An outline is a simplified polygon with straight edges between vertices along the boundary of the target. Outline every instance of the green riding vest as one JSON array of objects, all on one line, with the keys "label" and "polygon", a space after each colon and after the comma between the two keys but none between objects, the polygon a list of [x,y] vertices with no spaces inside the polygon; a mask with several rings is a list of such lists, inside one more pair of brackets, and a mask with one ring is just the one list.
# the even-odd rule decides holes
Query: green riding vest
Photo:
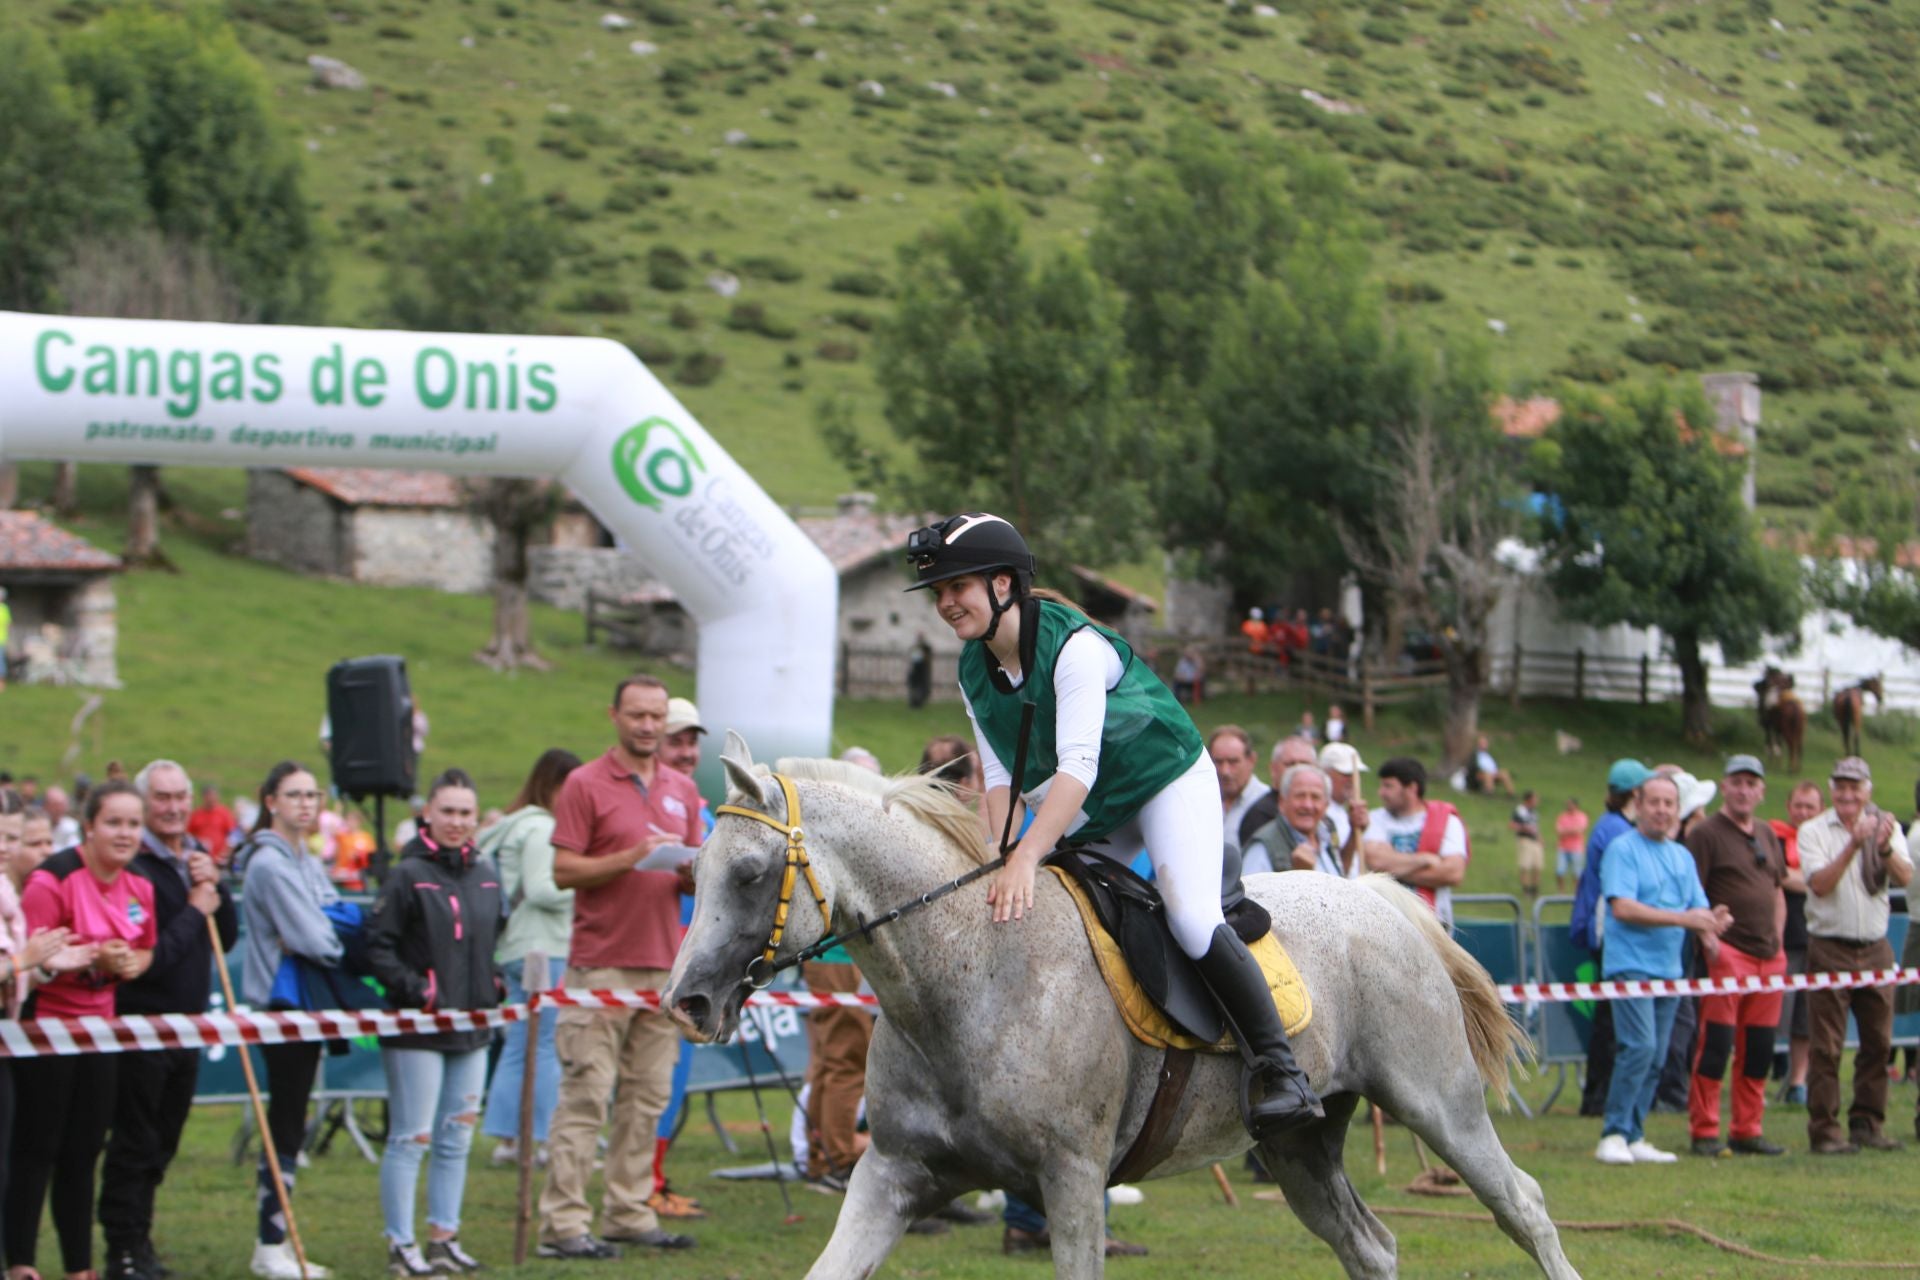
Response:
[{"label": "green riding vest", "polygon": [[1104,838],[1136,816],[1148,801],[1193,766],[1203,751],[1202,739],[1189,716],[1150,668],[1137,660],[1129,644],[1116,633],[1057,603],[1038,601],[1040,611],[1033,666],[1018,689],[1004,692],[991,678],[997,665],[984,642],[968,641],[959,659],[959,678],[981,730],[998,759],[1010,770],[1015,758],[1023,700],[1034,700],[1033,737],[1029,743],[1024,785],[1029,788],[1057,774],[1055,666],[1062,647],[1075,632],[1089,627],[1113,645],[1124,667],[1118,684],[1108,691],[1098,775],[1082,807],[1089,820],[1072,835],[1089,840]]}]

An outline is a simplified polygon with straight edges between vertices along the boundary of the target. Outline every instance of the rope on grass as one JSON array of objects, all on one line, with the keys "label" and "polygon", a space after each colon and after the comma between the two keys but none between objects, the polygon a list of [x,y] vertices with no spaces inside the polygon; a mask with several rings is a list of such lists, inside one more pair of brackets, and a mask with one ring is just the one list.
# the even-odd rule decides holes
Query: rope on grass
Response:
[{"label": "rope on grass", "polygon": [[[1592,1232],[1613,1232],[1661,1229],[1671,1233],[1692,1236],[1721,1250],[1749,1260],[1784,1267],[1821,1268],[1843,1268],[1859,1271],[1903,1271],[1911,1274],[1917,1269],[1914,1262],[1832,1260],[1819,1258],[1798,1259],[1769,1254],[1717,1235],[1693,1223],[1672,1218],[1605,1221],[1555,1221],[1556,1228],[1563,1231]],[[1460,1212],[1404,1206],[1369,1206],[1376,1215],[1459,1221],[1493,1225],[1496,1220],[1488,1213]]]}]

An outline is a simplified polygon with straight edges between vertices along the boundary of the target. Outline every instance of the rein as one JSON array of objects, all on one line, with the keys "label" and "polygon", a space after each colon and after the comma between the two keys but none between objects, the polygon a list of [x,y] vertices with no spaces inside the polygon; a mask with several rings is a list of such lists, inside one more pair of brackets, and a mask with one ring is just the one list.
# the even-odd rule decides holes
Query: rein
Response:
[{"label": "rein", "polygon": [[[999,857],[870,920],[862,918],[857,928],[842,934],[832,932],[831,912],[807,854],[798,791],[790,777],[777,773],[770,775],[781,786],[789,819],[784,823],[763,812],[735,805],[722,804],[714,810],[715,816],[740,816],[773,828],[787,839],[786,859],[773,925],[762,955],[750,962],[740,984],[754,991],[767,989],[780,972],[812,960],[850,940],[867,940],[877,928],[897,921],[1002,868],[1012,849],[1012,806],[1021,791],[1034,703],[1023,703],[1020,737],[1017,746],[1006,822]],[[775,959],[788,923],[792,896],[802,872],[820,911],[826,934],[820,940],[783,960]]]}]

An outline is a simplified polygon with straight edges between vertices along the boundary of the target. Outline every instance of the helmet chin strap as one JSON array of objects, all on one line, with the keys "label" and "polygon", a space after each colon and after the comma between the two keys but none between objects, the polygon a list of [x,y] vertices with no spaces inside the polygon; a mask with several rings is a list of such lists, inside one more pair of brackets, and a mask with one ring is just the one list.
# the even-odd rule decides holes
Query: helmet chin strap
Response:
[{"label": "helmet chin strap", "polygon": [[[993,572],[982,575],[986,586],[992,618],[982,637],[983,642],[991,642],[996,634],[1003,615],[1015,607],[1031,600],[1018,575],[1013,575],[1013,589],[1003,601],[994,593]],[[1038,610],[1022,608],[1018,649],[1022,671],[1031,670],[1037,643]]]},{"label": "helmet chin strap", "polygon": [[991,642],[995,636],[1003,614],[1020,601],[1020,594],[1017,576],[1014,580],[1013,590],[1005,600],[1000,599],[995,593],[993,580],[995,572],[989,571],[981,575],[988,595],[991,614],[991,620],[982,637],[984,642]]}]

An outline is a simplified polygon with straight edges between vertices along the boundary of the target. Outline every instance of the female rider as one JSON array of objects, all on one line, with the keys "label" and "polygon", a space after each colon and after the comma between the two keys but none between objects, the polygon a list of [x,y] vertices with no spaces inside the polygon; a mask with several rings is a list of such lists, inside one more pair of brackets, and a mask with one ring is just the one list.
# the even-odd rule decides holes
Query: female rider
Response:
[{"label": "female rider", "polygon": [[1004,832],[1012,802],[1009,763],[1017,757],[1025,704],[1032,704],[1021,799],[1035,816],[987,889],[995,923],[1022,919],[1033,904],[1036,868],[1066,835],[1123,864],[1149,849],[1173,938],[1196,965],[1252,1053],[1267,1091],[1246,1116],[1253,1136],[1263,1140],[1323,1114],[1318,1099],[1296,1063],[1259,964],[1223,918],[1221,905],[1222,813],[1216,776],[1190,717],[1123,639],[1053,595],[1033,589],[1034,559],[1020,533],[1004,518],[967,512],[911,534],[907,549],[918,589],[932,588],[940,616],[965,643],[959,663],[960,684],[980,747],[992,830]]}]

